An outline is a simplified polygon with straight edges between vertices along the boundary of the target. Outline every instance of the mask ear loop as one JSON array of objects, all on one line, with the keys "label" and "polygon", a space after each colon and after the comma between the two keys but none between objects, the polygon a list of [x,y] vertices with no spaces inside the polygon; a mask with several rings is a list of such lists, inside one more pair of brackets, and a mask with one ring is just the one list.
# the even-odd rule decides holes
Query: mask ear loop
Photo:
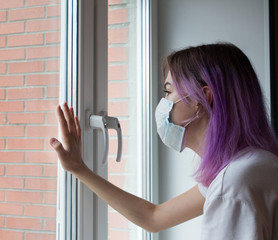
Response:
[{"label": "mask ear loop", "polygon": [[199,117],[200,108],[198,108],[198,110],[196,112],[196,116],[192,118],[189,122],[184,125],[184,128],[186,128],[190,123],[196,119],[200,118]]},{"label": "mask ear loop", "polygon": [[189,96],[191,95],[189,94],[184,97],[174,102],[174,104],[175,104],[188,97]]}]

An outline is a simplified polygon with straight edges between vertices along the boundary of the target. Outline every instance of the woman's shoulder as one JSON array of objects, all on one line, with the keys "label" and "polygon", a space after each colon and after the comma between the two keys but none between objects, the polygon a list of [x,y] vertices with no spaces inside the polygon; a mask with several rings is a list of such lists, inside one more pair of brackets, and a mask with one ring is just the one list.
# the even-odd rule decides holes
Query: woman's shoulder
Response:
[{"label": "woman's shoulder", "polygon": [[251,148],[246,151],[242,154],[233,160],[226,169],[225,173],[222,178],[221,185],[221,195],[224,197],[230,197],[238,199],[247,199],[255,195],[259,195],[266,191],[276,192],[278,197],[278,157],[272,153],[264,150],[255,148]]},{"label": "woman's shoulder", "polygon": [[[270,152],[266,151],[262,149],[254,148],[250,148],[246,150],[232,161],[227,168],[222,182],[232,183],[236,183],[238,181],[252,181],[252,182],[257,180],[264,181],[271,180],[269,176],[273,177],[278,176],[278,156],[277,156]],[[264,179],[260,178],[264,177]]]},{"label": "woman's shoulder", "polygon": [[251,195],[252,191],[259,193],[269,188],[272,191],[277,191],[277,198],[278,196],[278,157],[272,153],[261,149],[255,148],[246,148],[241,151],[235,156],[233,161],[219,172],[219,173],[213,181],[208,188],[199,183],[199,187],[200,191],[204,197],[209,198],[213,197],[230,198],[241,199]]}]

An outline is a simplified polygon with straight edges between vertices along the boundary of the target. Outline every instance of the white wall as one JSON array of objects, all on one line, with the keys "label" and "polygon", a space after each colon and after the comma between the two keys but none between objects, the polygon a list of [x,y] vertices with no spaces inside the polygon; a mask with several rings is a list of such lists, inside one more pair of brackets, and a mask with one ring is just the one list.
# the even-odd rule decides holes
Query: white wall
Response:
[{"label": "white wall", "polygon": [[[250,59],[254,66],[260,80],[261,84],[269,106],[270,84],[269,79],[268,26],[268,0],[162,0],[158,0],[158,62],[161,66],[162,59],[173,50],[205,43],[210,43],[218,41],[228,41],[233,43],[242,49]],[[176,153],[163,145],[159,139],[159,202],[163,202],[185,191],[195,184],[191,176],[197,165],[198,159],[193,160],[194,153],[190,150],[186,150],[181,154]],[[162,232],[159,235],[159,240],[184,240],[188,239],[193,240],[200,238],[200,230],[201,216],[199,218]],[[163,96],[161,83],[159,79],[159,98]],[[161,73],[157,75],[161,77]]]}]

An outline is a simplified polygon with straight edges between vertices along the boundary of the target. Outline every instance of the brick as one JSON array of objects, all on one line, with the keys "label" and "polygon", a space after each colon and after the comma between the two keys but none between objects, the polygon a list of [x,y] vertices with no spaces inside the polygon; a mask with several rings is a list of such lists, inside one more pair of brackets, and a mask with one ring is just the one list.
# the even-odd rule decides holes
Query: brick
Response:
[{"label": "brick", "polygon": [[0,111],[5,112],[20,112],[24,110],[24,103],[20,101],[12,101],[8,102],[0,102]]},{"label": "brick", "polygon": [[23,205],[7,203],[0,203],[0,210],[1,214],[14,215],[23,215]]},{"label": "brick", "polygon": [[28,233],[28,232],[24,235],[26,235],[26,238],[24,239],[29,240],[56,240],[56,234],[46,233]]},{"label": "brick", "polygon": [[6,168],[6,175],[9,176],[42,176],[43,174],[43,166],[33,165],[21,165],[17,164],[16,166],[12,165],[7,165]]},{"label": "brick", "polygon": [[[118,139],[110,139],[109,142],[109,154],[117,154],[118,145],[117,140]],[[128,143],[126,139],[123,139],[122,144],[123,144],[122,149],[122,154],[127,154],[127,143]]]},{"label": "brick", "polygon": [[121,28],[119,29],[109,29],[108,32],[108,42],[109,44],[113,44],[126,43],[128,39],[128,28]]},{"label": "brick", "polygon": [[4,226],[5,224],[5,217],[4,216],[0,216],[0,227],[2,228],[6,227]]},{"label": "brick", "polygon": [[39,72],[43,72],[44,70],[44,62],[42,61],[32,61],[28,62],[25,62],[9,63],[9,73],[28,73]]},{"label": "brick", "polygon": [[51,60],[47,61],[47,72],[59,72],[60,68],[60,60]]},{"label": "brick", "polygon": [[5,89],[0,89],[0,100],[4,100],[5,98]]},{"label": "brick", "polygon": [[24,179],[20,178],[8,177],[0,177],[0,188],[17,189],[23,189],[24,185]]},{"label": "brick", "polygon": [[47,87],[46,96],[48,98],[59,98],[59,87]]},{"label": "brick", "polygon": [[125,173],[126,167],[126,160],[127,162],[126,158],[122,158],[120,162],[116,162],[115,157],[109,157],[108,166],[108,173]]},{"label": "brick", "polygon": [[57,163],[57,156],[56,152],[52,151],[53,152],[27,152],[26,155],[26,162],[33,163]]},{"label": "brick", "polygon": [[6,124],[7,118],[6,119],[6,114],[0,114],[0,124]]},{"label": "brick", "polygon": [[16,22],[14,23],[1,23],[0,26],[0,31],[1,35],[9,34],[22,33],[24,32],[24,22]]},{"label": "brick", "polygon": [[61,16],[61,5],[54,5],[56,6],[51,6],[47,7],[47,17],[56,17]]},{"label": "brick", "polygon": [[44,201],[43,203],[47,204],[51,204],[56,205],[57,201],[57,193],[55,192],[44,192]]},{"label": "brick", "polygon": [[18,35],[8,36],[8,46],[12,47],[15,46],[21,46],[38,45],[42,45],[44,42],[44,35],[42,34],[26,34],[22,35]]},{"label": "brick", "polygon": [[7,162],[8,163],[17,163],[24,162],[24,152],[0,152],[0,162],[3,163]]},{"label": "brick", "polygon": [[20,60],[25,59],[25,50],[23,49],[6,49],[8,50],[4,49],[6,50],[0,50],[0,61],[13,60]]},{"label": "brick", "polygon": [[26,179],[25,182],[25,187],[26,189],[39,190],[56,190],[57,188],[57,180],[55,179],[35,179],[31,178],[33,179]]},{"label": "brick", "polygon": [[13,202],[36,203],[40,203],[42,202],[42,198],[43,194],[42,192],[31,192],[23,191],[25,192],[19,191],[7,191],[6,194],[6,201],[9,202]]},{"label": "brick", "polygon": [[26,101],[26,111],[54,111],[59,102],[58,100],[39,100],[35,101]]},{"label": "brick", "polygon": [[4,37],[0,36],[0,47],[2,48],[6,46],[6,37]]},{"label": "brick", "polygon": [[129,231],[120,231],[122,230],[117,231],[113,229],[108,229],[108,238],[109,240],[114,239],[129,240],[131,239]]},{"label": "brick", "polygon": [[21,232],[13,231],[0,230],[0,239],[13,240],[11,239],[16,240],[23,240],[23,234],[25,233]]},{"label": "brick", "polygon": [[18,150],[42,150],[43,148],[43,140],[41,139],[8,139],[8,149],[13,150],[11,149]]},{"label": "brick", "polygon": [[124,47],[112,47],[108,48],[108,61],[111,62],[127,62],[128,60],[127,51],[126,53],[126,48]]},{"label": "brick", "polygon": [[7,11],[0,11],[0,22],[6,22],[7,20]]},{"label": "brick", "polygon": [[112,24],[126,23],[128,18],[128,9],[126,8],[123,9],[109,10],[108,15],[108,23],[109,25]]},{"label": "brick", "polygon": [[16,8],[24,7],[24,0],[14,0],[10,1],[2,0],[1,2],[0,9]]},{"label": "brick", "polygon": [[116,66],[108,66],[108,79],[109,81],[114,80],[123,80],[127,79],[127,72],[128,68],[127,65],[120,65]]},{"label": "brick", "polygon": [[0,63],[0,74],[5,74],[7,70],[7,64],[3,63]]},{"label": "brick", "polygon": [[57,166],[44,166],[44,176],[49,177],[57,177]]},{"label": "brick", "polygon": [[0,137],[20,137],[24,136],[24,126],[0,126]]},{"label": "brick", "polygon": [[45,33],[46,43],[47,44],[56,43],[60,43],[61,39],[61,32],[52,32],[48,33]]},{"label": "brick", "polygon": [[4,176],[5,174],[5,166],[4,165],[0,165],[0,176]]},{"label": "brick", "polygon": [[49,231],[56,231],[56,220],[48,219],[45,220],[45,225],[44,230]]},{"label": "brick", "polygon": [[0,87],[15,87],[24,86],[24,76],[0,76]]},{"label": "brick", "polygon": [[58,124],[57,117],[56,119],[56,114],[54,112],[51,112],[47,113],[47,119],[46,120],[47,124]]},{"label": "brick", "polygon": [[1,202],[5,201],[5,191],[0,191],[0,201],[3,201]]},{"label": "brick", "polygon": [[46,206],[32,205],[28,205],[26,206],[25,207],[25,216],[31,216],[36,217],[34,216],[41,217],[51,217],[55,218],[56,216],[56,206]]},{"label": "brick", "polygon": [[16,114],[10,113],[12,114],[8,114],[8,123],[11,124],[40,124],[44,123],[45,114],[41,113],[28,113]]},{"label": "brick", "polygon": [[45,5],[54,4],[61,3],[61,0],[27,0],[27,6],[32,6]]},{"label": "brick", "polygon": [[28,126],[26,127],[27,131],[27,137],[54,137],[58,136],[58,126]]},{"label": "brick", "polygon": [[49,47],[42,47],[28,48],[27,51],[27,57],[28,59],[43,58],[59,57],[60,55],[60,47],[58,46],[51,46]]},{"label": "brick", "polygon": [[113,212],[109,212],[108,215],[108,226],[112,228],[115,228],[128,229],[128,220],[118,213]]},{"label": "brick", "polygon": [[39,75],[27,75],[26,78],[27,86],[31,86],[31,85],[35,86],[46,85],[58,85],[59,83],[59,74],[41,74]]},{"label": "brick", "polygon": [[0,89],[0,100],[4,100],[5,98],[5,89]]},{"label": "brick", "polygon": [[49,20],[44,20],[32,21],[26,22],[26,31],[29,32],[43,32],[48,31],[59,30],[61,29],[60,24],[61,26],[61,22],[60,19],[47,19]]},{"label": "brick", "polygon": [[6,140],[4,139],[0,139],[0,149],[3,149],[1,150],[5,149],[5,144]]},{"label": "brick", "polygon": [[108,107],[109,115],[114,116],[128,116],[128,102],[126,101],[124,102],[110,102],[108,103]]},{"label": "brick", "polygon": [[8,93],[7,95],[8,99],[29,99],[36,98],[34,99],[43,98],[44,94],[44,89],[42,88],[21,88],[17,89],[8,89],[7,92]]},{"label": "brick", "polygon": [[28,8],[12,10],[9,11],[9,20],[12,21],[19,20],[23,20],[39,18],[43,18],[45,15],[44,7],[38,7],[34,8]]},{"label": "brick", "polygon": [[42,224],[40,219],[28,218],[22,218],[10,217],[6,217],[6,226],[7,228],[22,229],[38,230],[42,229]]},{"label": "brick", "polygon": [[[44,147],[45,151],[54,151],[53,147],[52,147],[49,142],[50,140],[50,136],[49,138],[45,140],[45,144]],[[56,137],[58,136],[53,136]]]},{"label": "brick", "polygon": [[125,83],[109,83],[108,86],[108,94],[109,98],[123,98],[128,96],[127,93],[127,89],[128,85],[126,81]]}]

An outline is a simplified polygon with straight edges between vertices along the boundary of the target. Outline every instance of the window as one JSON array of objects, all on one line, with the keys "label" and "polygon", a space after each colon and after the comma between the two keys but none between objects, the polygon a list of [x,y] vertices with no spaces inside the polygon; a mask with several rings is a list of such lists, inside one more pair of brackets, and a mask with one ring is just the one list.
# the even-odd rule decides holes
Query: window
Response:
[{"label": "window", "polygon": [[[123,136],[123,154],[121,163],[115,163],[116,153],[116,133],[111,131],[110,143],[110,156],[108,164],[108,178],[110,182],[129,192],[152,201],[153,194],[151,185],[153,178],[152,171],[153,158],[152,154],[153,146],[153,141],[151,135],[152,123],[151,118],[152,107],[151,109],[152,99],[150,77],[150,37],[149,32],[150,27],[149,2],[147,1],[131,0],[127,1],[121,0],[116,1],[110,0],[108,10],[108,114],[119,118],[122,126]],[[130,222],[110,207],[109,209],[108,220],[108,239],[114,240],[118,239],[135,240],[152,239],[152,234],[146,232]]]},{"label": "window", "polygon": [[[87,165],[98,174],[124,189],[149,200],[153,200],[151,184],[153,179],[153,172],[152,163],[154,138],[150,138],[152,129],[151,100],[150,67],[149,5],[148,1],[128,0],[130,1],[110,1],[95,1],[93,5],[90,1],[81,2],[81,22],[79,43],[82,43],[80,55],[81,79],[80,93],[81,99],[79,104],[82,108],[80,116],[86,116],[81,123],[86,128],[83,135],[84,149],[84,159]],[[152,239],[151,234],[145,232],[128,221],[111,208],[107,208],[105,203],[91,194],[84,185],[80,185],[80,224],[78,230],[83,240],[92,237],[96,239],[122,239]],[[122,126],[123,138],[123,151],[122,162],[118,163],[115,162],[117,150],[117,138],[115,132],[110,131],[109,156],[108,166],[102,164],[103,150],[103,138],[100,130],[96,136],[88,129],[88,115],[92,114],[99,115],[103,111],[107,111],[109,116],[118,117]],[[93,21],[95,25],[91,26]]]},{"label": "window", "polygon": [[[152,197],[149,181],[152,177],[150,164],[152,140],[148,136],[151,124],[148,105],[150,97],[148,60],[149,56],[148,15],[148,2],[136,0],[39,0],[18,0],[12,1],[0,0],[0,159],[0,239],[29,240],[57,239],[86,240],[120,239],[132,240],[151,239],[151,235],[146,233],[122,217],[113,209],[109,208],[90,191],[70,174],[63,171],[57,160],[56,154],[49,145],[49,137],[58,136],[58,129],[54,111],[57,104],[66,101],[74,107],[80,119],[83,132],[83,151],[84,161],[92,170],[128,191],[148,199]],[[97,114],[105,109],[109,115],[120,118],[123,134],[123,154],[121,163],[115,163],[117,142],[115,132],[109,132],[110,136],[109,161],[108,165],[100,164],[103,154],[101,143],[102,136],[93,131],[88,125],[90,114]]]},{"label": "window", "polygon": [[[108,177],[109,181],[131,193],[139,195],[139,183],[143,180],[140,174],[142,170],[141,161],[139,152],[141,143],[138,137],[138,131],[141,131],[140,121],[138,121],[142,116],[139,105],[140,98],[139,93],[141,79],[137,69],[138,61],[138,50],[140,42],[137,38],[140,38],[140,34],[138,20],[141,20],[138,16],[138,0],[121,1],[116,1],[110,0],[108,3],[108,115],[116,117],[120,120],[123,137],[123,149],[121,163],[115,162],[117,150],[117,136],[115,131],[110,131],[110,148],[108,166]],[[110,207],[108,209],[108,239],[115,240],[119,239],[128,240],[132,240],[139,239],[140,231],[137,227]]]}]

